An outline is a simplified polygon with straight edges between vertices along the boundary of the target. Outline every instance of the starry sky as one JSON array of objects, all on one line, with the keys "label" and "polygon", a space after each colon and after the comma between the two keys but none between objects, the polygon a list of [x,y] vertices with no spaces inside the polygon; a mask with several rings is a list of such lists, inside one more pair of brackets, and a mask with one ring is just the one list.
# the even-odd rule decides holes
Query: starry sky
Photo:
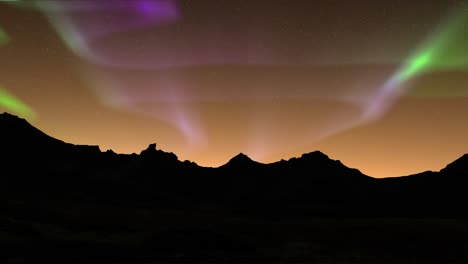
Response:
[{"label": "starry sky", "polygon": [[119,153],[138,153],[153,141],[161,149],[176,153],[181,160],[192,160],[203,166],[220,166],[241,151],[259,162],[272,162],[319,150],[349,166],[375,177],[399,176],[430,170],[438,170],[468,151],[468,50],[468,4],[463,1],[372,1],[200,0],[115,0],[109,1],[73,0],[44,0],[40,1],[0,0],[0,109],[23,117],[47,134],[70,143],[97,145],[103,150],[111,149]]}]

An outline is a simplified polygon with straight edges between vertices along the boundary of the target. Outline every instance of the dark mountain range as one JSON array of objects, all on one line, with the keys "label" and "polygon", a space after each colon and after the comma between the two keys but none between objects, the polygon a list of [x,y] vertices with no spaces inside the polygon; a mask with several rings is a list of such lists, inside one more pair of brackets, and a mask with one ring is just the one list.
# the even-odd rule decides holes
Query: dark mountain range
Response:
[{"label": "dark mountain range", "polygon": [[[345,263],[363,263],[352,257],[354,250],[364,250],[362,254],[387,258],[386,251],[365,251],[374,246],[375,239],[388,238],[391,245],[402,243],[394,239],[395,232],[412,241],[416,259],[423,259],[425,263],[434,263],[452,254],[466,258],[468,228],[442,223],[443,230],[433,226],[441,223],[430,222],[431,230],[416,226],[414,220],[397,227],[389,222],[374,219],[436,219],[450,217],[458,219],[465,215],[465,207],[468,202],[468,155],[463,156],[438,172],[427,172],[403,177],[378,179],[367,176],[318,151],[269,164],[258,163],[241,153],[219,168],[206,168],[189,161],[180,161],[175,154],[157,149],[156,144],[151,144],[139,154],[117,154],[110,150],[103,153],[98,146],[74,145],[52,138],[18,117],[5,113],[0,115],[0,198],[0,245],[9,250],[3,259],[15,263],[27,263],[31,258],[50,261],[51,256],[59,256],[56,261],[71,263],[113,263],[123,261],[150,263],[156,260],[185,260],[211,261],[247,259],[271,262],[289,259],[328,260],[345,255]],[[384,263],[403,263],[408,250],[400,248],[400,258]],[[428,247],[443,252],[439,255],[426,258]],[[320,247],[330,242],[340,246],[329,252]],[[341,244],[344,236],[363,237],[350,239],[352,246]],[[459,244],[447,240],[456,232]],[[448,252],[445,244],[438,244],[440,239],[452,246]],[[439,232],[432,240],[428,235],[432,232]],[[378,230],[374,232],[363,231],[363,227]],[[363,226],[350,219],[361,219]],[[79,247],[81,254],[73,253]],[[333,231],[338,227],[343,233]],[[69,258],[71,253],[74,257],[72,262]],[[428,246],[427,241],[435,243]]]},{"label": "dark mountain range", "polygon": [[[53,138],[35,128],[23,119],[6,113],[0,115],[0,128],[2,135],[0,142],[3,171],[8,173],[2,179],[10,184],[11,189],[19,188],[28,189],[27,182],[34,182],[32,186],[45,190],[52,185],[57,185],[64,190],[81,186],[83,192],[89,192],[93,189],[99,189],[94,195],[109,195],[113,192],[137,193],[151,196],[158,195],[157,189],[165,188],[165,192],[180,197],[189,196],[192,203],[209,196],[216,199],[204,202],[226,202],[239,206],[245,203],[251,206],[256,204],[264,208],[262,204],[268,202],[277,206],[306,208],[317,214],[326,213],[356,213],[361,210],[365,213],[428,213],[432,214],[445,213],[460,213],[458,205],[468,201],[463,194],[467,186],[468,168],[468,155],[463,156],[439,172],[427,172],[403,177],[378,179],[364,175],[359,170],[350,168],[318,151],[305,154],[299,157],[268,164],[256,162],[242,152],[218,168],[206,168],[189,161],[180,161],[175,154],[156,149],[156,144],[151,144],[138,155],[117,154],[112,151],[101,152],[98,146],[73,145]],[[415,209],[409,206],[421,202]]]}]

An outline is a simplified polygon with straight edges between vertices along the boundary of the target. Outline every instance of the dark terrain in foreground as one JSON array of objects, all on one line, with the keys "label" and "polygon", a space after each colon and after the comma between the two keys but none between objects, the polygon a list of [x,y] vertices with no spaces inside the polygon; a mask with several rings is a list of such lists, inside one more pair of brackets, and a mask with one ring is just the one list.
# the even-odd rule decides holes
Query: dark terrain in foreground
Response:
[{"label": "dark terrain in foreground", "polygon": [[0,249],[0,263],[147,263],[466,263],[468,259],[468,223],[465,217],[468,198],[468,155],[463,156],[439,172],[428,172],[399,178],[375,179],[350,168],[318,151],[285,161],[268,164],[257,163],[241,153],[219,168],[205,168],[188,161],[180,162],[175,154],[157,150],[154,143],[139,154],[126,155],[100,151],[97,146],[82,146],[65,143],[48,136],[17,116],[0,113]]}]

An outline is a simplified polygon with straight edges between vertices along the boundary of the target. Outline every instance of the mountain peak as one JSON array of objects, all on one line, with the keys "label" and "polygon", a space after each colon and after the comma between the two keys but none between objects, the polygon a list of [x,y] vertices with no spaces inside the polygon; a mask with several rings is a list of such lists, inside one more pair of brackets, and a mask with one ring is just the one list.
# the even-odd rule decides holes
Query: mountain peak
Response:
[{"label": "mountain peak", "polygon": [[17,145],[32,147],[40,145],[46,142],[50,142],[52,141],[56,143],[61,141],[53,138],[47,135],[43,132],[31,125],[27,120],[6,112],[0,114],[0,131],[2,131],[2,137],[0,141],[6,141],[2,144],[11,146],[13,145]]},{"label": "mountain peak", "polygon": [[16,125],[14,126],[23,125],[23,126],[26,125],[31,126],[26,120],[15,115],[11,114],[7,112],[3,112],[5,113],[0,114],[0,122],[1,124],[10,125]]},{"label": "mountain peak", "polygon": [[301,158],[306,159],[317,159],[326,160],[330,159],[327,155],[322,152],[317,150],[318,151],[309,152],[311,153],[306,153],[301,156]]},{"label": "mountain peak", "polygon": [[20,118],[7,112],[5,112],[1,114],[0,115],[1,118],[6,117],[11,117]]},{"label": "mountain peak", "polygon": [[250,158],[250,157],[245,154],[241,152],[242,153],[240,153],[231,159],[230,161],[243,162],[256,162],[254,161]]},{"label": "mountain peak", "polygon": [[261,164],[251,159],[250,157],[243,153],[239,153],[239,154],[230,159],[225,165],[221,166],[222,167],[243,167],[255,165],[259,164]]},{"label": "mountain peak", "polygon": [[232,158],[235,159],[244,159],[253,160],[245,154],[241,152],[242,153],[240,153],[234,157]]}]

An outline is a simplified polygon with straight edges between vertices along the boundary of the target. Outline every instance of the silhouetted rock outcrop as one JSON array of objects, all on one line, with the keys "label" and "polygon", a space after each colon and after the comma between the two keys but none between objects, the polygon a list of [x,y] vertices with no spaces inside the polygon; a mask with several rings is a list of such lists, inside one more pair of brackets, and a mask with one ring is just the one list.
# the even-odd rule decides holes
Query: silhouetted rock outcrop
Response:
[{"label": "silhouetted rock outcrop", "polygon": [[156,143],[152,143],[154,144],[150,144],[147,148],[148,149],[143,150],[140,154],[142,156],[146,156],[153,155],[157,153],[156,147]]},{"label": "silhouetted rock outcrop", "polygon": [[174,153],[166,152],[159,150],[156,149],[156,143],[154,143],[149,145],[147,149],[143,150],[140,154],[140,156],[143,162],[148,166],[162,167],[174,169],[180,166],[182,164],[181,163],[178,159],[178,158]]},{"label": "silhouetted rock outcrop", "polygon": [[99,146],[81,145],[76,145],[75,148],[75,150],[79,155],[84,156],[96,156],[102,153],[99,147]]}]

